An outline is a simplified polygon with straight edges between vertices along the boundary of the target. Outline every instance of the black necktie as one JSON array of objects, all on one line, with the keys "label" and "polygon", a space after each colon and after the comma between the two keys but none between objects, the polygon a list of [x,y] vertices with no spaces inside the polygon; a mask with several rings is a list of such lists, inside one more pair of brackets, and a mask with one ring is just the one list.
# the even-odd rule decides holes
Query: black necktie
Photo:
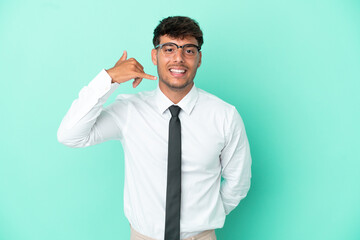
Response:
[{"label": "black necktie", "polygon": [[177,117],[181,109],[180,107],[173,105],[169,107],[172,116],[169,123],[168,155],[167,187],[166,198],[165,228],[165,236],[164,240],[180,240],[180,215],[181,193],[181,128],[180,119]]}]

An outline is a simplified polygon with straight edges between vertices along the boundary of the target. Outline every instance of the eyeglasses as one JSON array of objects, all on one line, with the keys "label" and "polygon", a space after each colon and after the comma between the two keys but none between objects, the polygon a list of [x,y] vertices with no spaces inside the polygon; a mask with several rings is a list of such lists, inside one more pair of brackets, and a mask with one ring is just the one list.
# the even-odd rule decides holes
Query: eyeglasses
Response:
[{"label": "eyeglasses", "polygon": [[170,42],[166,43],[165,43],[157,45],[155,48],[156,50],[159,46],[161,50],[161,51],[165,56],[169,56],[170,57],[176,54],[178,49],[181,48],[183,49],[183,53],[185,57],[187,57],[191,58],[197,56],[201,49],[200,47],[194,44],[187,44],[180,46],[177,45],[177,44]]}]

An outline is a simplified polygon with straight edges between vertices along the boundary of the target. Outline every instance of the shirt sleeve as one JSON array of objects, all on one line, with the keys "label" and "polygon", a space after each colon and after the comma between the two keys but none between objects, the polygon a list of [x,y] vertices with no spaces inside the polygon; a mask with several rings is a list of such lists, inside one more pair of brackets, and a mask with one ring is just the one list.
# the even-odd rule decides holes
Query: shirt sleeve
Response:
[{"label": "shirt sleeve", "polygon": [[[114,108],[113,104],[106,108],[103,107],[103,105],[112,93],[116,90],[119,85],[118,83],[111,83],[111,78],[105,70],[103,69],[89,84],[80,90],[78,98],[74,100],[70,108],[64,117],[59,127],[57,134],[58,141],[63,144],[70,147],[85,147],[109,140],[121,138],[121,133],[122,129],[112,113]],[[125,111],[122,118],[126,118],[126,108]]]},{"label": "shirt sleeve", "polygon": [[233,107],[232,115],[227,132],[225,146],[222,151],[220,157],[222,169],[222,176],[224,179],[221,183],[220,191],[226,215],[230,213],[239,203],[241,199],[245,198],[250,188],[251,172],[251,163],[252,161],[250,153],[250,149],[243,121],[237,110]]}]

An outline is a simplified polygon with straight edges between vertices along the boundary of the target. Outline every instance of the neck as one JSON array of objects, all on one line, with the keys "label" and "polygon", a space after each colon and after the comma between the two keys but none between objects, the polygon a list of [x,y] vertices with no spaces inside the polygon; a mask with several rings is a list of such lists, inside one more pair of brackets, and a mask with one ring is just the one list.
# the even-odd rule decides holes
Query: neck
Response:
[{"label": "neck", "polygon": [[160,83],[160,80],[159,83],[159,87],[160,89],[166,97],[167,97],[175,104],[179,103],[190,91],[192,88],[194,84],[193,82],[184,88],[180,89],[176,88],[172,88]]}]

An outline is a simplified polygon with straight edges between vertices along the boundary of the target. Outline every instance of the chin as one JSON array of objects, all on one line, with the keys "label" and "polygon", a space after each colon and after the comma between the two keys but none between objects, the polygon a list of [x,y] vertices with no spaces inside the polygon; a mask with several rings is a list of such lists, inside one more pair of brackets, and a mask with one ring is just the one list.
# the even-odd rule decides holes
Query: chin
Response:
[{"label": "chin", "polygon": [[192,85],[193,81],[189,81],[185,82],[176,83],[168,81],[161,80],[165,85],[171,89],[176,91],[180,91],[184,89],[190,85]]}]

